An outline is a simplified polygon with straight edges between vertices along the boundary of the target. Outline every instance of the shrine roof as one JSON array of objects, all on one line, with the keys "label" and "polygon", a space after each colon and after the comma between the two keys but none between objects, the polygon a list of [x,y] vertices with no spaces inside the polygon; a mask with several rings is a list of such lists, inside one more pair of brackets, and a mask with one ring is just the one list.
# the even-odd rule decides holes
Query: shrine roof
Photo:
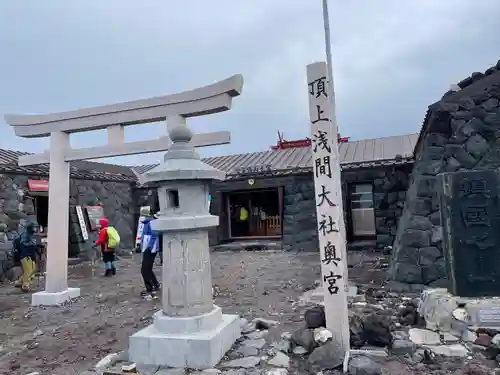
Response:
[{"label": "shrine roof", "polygon": [[[90,180],[114,181],[121,182],[135,182],[136,178],[134,173],[129,167],[118,165],[88,161],[77,161],[70,163],[71,167],[71,177],[76,178]],[[30,154],[25,152],[0,149],[0,173],[15,173],[29,175],[43,175],[48,176],[49,172],[49,164],[33,166],[18,166],[17,161],[19,156]]]},{"label": "shrine roof", "polygon": [[[292,148],[242,154],[204,158],[203,161],[216,168],[225,171],[228,175],[227,179],[233,179],[245,174],[246,169],[260,167],[258,174],[285,175],[301,172],[308,172],[312,170],[312,154],[310,146],[303,148]],[[405,164],[413,162],[412,155],[419,134],[408,134],[404,135],[345,142],[339,145],[339,151],[342,169],[366,168],[390,165]],[[142,174],[153,168],[159,164],[151,164],[132,167],[136,173]]]},{"label": "shrine roof", "polygon": [[[248,169],[258,167],[263,169],[257,172],[263,176],[287,175],[311,171],[313,161],[310,147],[304,148],[294,148],[206,158],[202,160],[214,167],[224,171],[228,174],[227,179],[233,179],[248,174]],[[412,154],[419,134],[408,134],[404,135],[346,142],[339,145],[342,170],[406,164],[413,162]],[[135,183],[137,180],[136,174],[142,174],[158,165],[154,164],[130,167],[90,161],[71,162],[71,177],[80,179],[110,181]],[[23,167],[17,165],[18,156],[30,154],[25,152],[0,149],[0,173],[15,173],[29,175],[40,175],[49,176],[49,164]]]}]

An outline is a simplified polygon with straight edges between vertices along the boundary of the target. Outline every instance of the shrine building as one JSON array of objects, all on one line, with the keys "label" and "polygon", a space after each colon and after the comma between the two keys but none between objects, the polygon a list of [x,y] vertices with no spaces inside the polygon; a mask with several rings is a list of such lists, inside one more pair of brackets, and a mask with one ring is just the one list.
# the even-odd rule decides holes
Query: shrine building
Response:
[{"label": "shrine building", "polygon": [[[392,258],[389,272],[393,282],[412,286],[416,289],[423,285],[443,285],[446,275],[439,205],[436,190],[436,177],[438,173],[471,170],[500,170],[500,62],[482,73],[474,73],[454,86],[440,99],[428,107],[420,132],[374,139],[352,140],[338,135],[344,214],[348,247],[373,248],[392,250]],[[210,212],[220,217],[220,225],[210,231],[210,245],[215,247],[228,243],[265,240],[274,241],[284,250],[318,251],[317,225],[313,177],[314,169],[310,140],[285,141],[281,134],[277,143],[268,150],[243,154],[205,158],[206,163],[227,173],[227,178],[211,186]],[[148,165],[129,167],[86,161],[71,163],[69,256],[82,258],[95,235],[99,218],[105,215],[120,233],[123,249],[133,249],[137,244],[138,224],[142,209],[148,207],[154,212],[158,210],[158,199],[155,186],[140,185],[140,175],[156,165]],[[25,153],[0,149],[0,278],[8,265],[7,254],[11,249],[10,242],[25,220],[37,220],[42,236],[46,233],[48,202],[48,166],[19,167],[16,159]],[[247,214],[242,216],[242,207]]]}]

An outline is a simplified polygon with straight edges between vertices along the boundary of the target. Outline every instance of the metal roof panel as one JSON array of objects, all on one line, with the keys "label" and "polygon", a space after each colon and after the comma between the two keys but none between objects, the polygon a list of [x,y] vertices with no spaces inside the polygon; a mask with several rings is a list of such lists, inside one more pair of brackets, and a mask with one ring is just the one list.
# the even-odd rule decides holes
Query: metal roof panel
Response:
[{"label": "metal roof panel", "polygon": [[[340,144],[339,153],[343,170],[348,166],[368,167],[380,164],[386,165],[397,159],[398,154],[407,162],[411,158],[419,134],[410,134],[406,135],[395,136],[373,139],[354,141]],[[294,171],[312,168],[312,155],[311,148],[291,148],[282,150],[275,150],[206,158],[202,160],[214,167],[222,170],[229,174],[239,174],[238,169],[259,165],[271,165],[271,172],[284,171]],[[155,167],[157,164],[131,167],[138,173],[142,174]]]}]

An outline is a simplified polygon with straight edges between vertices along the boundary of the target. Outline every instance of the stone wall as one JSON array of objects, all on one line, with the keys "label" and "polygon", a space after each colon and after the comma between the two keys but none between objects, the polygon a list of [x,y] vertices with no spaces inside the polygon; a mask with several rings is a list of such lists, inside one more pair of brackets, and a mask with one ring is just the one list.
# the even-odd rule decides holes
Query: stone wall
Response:
[{"label": "stone wall", "polygon": [[[368,182],[373,182],[373,201],[375,218],[376,238],[376,244],[377,248],[381,249],[392,245],[396,236],[399,219],[402,214],[408,186],[409,178],[412,168],[412,164],[403,164],[390,167],[383,167],[362,169],[348,170],[342,172],[344,210],[348,218],[348,184]],[[349,239],[349,227],[347,230]],[[349,225],[347,220],[346,225]]]},{"label": "stone wall", "polygon": [[[412,164],[405,164],[391,167],[380,167],[361,169],[346,170],[342,172],[342,181],[344,212],[346,220],[346,226],[348,238],[350,237],[348,215],[349,206],[348,201],[348,185],[355,183],[373,183],[373,192],[377,247],[383,248],[392,244],[396,235],[398,222],[403,210],[410,172],[411,174]],[[318,245],[317,226],[313,176],[311,172],[310,174],[294,177],[293,182],[285,185],[284,194],[283,240],[284,248],[291,248],[304,251],[318,251]]]},{"label": "stone wall", "polygon": [[11,240],[15,237],[21,226],[25,224],[27,220],[34,219],[34,210],[33,201],[25,197],[25,188],[27,184],[28,177],[14,175],[0,174],[0,280],[3,279],[4,275],[13,265],[13,260],[11,259],[10,252],[12,248]]},{"label": "stone wall", "polygon": [[286,250],[291,249],[299,251],[318,251],[318,241],[314,187],[313,176],[311,172],[307,174],[295,176],[284,185],[283,224],[283,248]]},{"label": "stone wall", "polygon": [[[211,186],[212,194],[211,214],[220,216],[221,228],[209,230],[209,238],[211,246],[218,244],[221,238],[227,238],[225,230],[225,213],[218,210],[224,210],[221,192],[258,188],[266,188],[278,186],[283,186],[283,248],[304,251],[318,251],[318,243],[313,173],[306,173],[292,176],[256,179],[255,185],[250,186],[246,181],[225,181]],[[344,206],[347,211],[347,187],[349,183],[373,182],[374,205],[377,234],[377,247],[382,248],[392,244],[396,234],[398,221],[403,209],[412,164],[403,164],[398,166],[347,170],[342,172]],[[154,188],[138,188],[133,191],[136,216],[138,220],[139,206],[144,205],[154,205],[157,194]]]},{"label": "stone wall", "polygon": [[[79,227],[75,218],[74,205],[86,205],[91,203],[96,199],[100,200],[104,205],[105,214],[120,233],[122,248],[132,248],[135,235],[135,229],[133,219],[134,206],[132,199],[132,188],[129,183],[107,182],[73,179],[70,183],[70,231],[69,235],[70,245],[69,254],[76,254],[83,249],[80,245],[83,239]],[[30,176],[15,174],[0,174],[0,280],[4,272],[12,266],[12,262],[8,255],[12,248],[11,241],[27,220],[35,220],[33,200],[28,196],[28,179],[46,179],[46,177]]]},{"label": "stone wall", "polygon": [[109,219],[111,225],[117,229],[120,235],[120,248],[128,250],[132,249],[135,245],[136,223],[134,220],[134,210],[135,210],[132,192],[132,184],[120,182],[82,180],[73,178],[70,182],[70,206],[80,205],[83,206],[91,204],[96,198],[103,204],[105,216]]},{"label": "stone wall", "polygon": [[159,204],[158,200],[157,189],[153,187],[135,187],[132,192],[134,207],[134,215],[136,215],[138,220],[140,213],[140,206],[150,206],[154,210],[159,210]]},{"label": "stone wall", "polygon": [[430,107],[416,150],[416,160],[410,183],[404,212],[398,229],[391,260],[390,279],[401,287],[409,283],[411,288],[417,290],[425,285],[438,286],[446,286],[447,282],[442,244],[442,230],[440,220],[439,204],[436,189],[436,175],[442,172],[450,172],[462,170],[500,169],[500,73],[494,73],[456,93],[449,93],[439,102]]}]

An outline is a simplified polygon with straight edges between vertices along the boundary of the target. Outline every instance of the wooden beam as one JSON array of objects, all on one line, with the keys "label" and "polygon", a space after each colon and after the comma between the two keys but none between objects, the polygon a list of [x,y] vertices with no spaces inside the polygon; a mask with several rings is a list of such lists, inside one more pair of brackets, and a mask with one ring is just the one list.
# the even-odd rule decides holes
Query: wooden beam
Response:
[{"label": "wooden beam", "polygon": [[[169,137],[163,137],[156,140],[140,141],[118,144],[111,144],[104,146],[100,146],[82,149],[72,149],[67,152],[65,156],[65,161],[72,161],[104,158],[130,155],[146,153],[162,152],[167,151],[171,143]],[[202,147],[226,144],[230,143],[230,132],[226,131],[219,132],[195,134],[191,142],[196,147]],[[46,164],[50,163],[49,152],[43,152],[45,153],[20,156],[18,160],[18,166],[24,166]]]}]

